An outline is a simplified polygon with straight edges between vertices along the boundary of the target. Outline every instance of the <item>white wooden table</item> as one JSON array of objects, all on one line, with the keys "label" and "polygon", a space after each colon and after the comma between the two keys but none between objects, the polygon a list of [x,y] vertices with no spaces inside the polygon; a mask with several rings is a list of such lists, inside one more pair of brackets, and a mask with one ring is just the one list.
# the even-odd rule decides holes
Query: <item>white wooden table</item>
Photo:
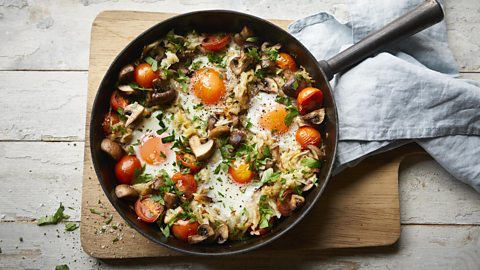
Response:
[{"label": "white wooden table", "polygon": [[[196,258],[122,261],[98,261],[82,252],[79,239],[80,231],[65,232],[63,224],[39,227],[34,223],[37,217],[55,212],[60,202],[74,209],[65,209],[72,221],[79,222],[84,138],[85,109],[90,27],[94,18],[100,11],[108,9],[123,9],[149,11],[183,12],[201,9],[221,8],[237,10],[268,18],[295,19],[323,10],[328,11],[345,20],[348,16],[345,0],[302,1],[278,0],[274,1],[258,0],[234,1],[197,0],[163,1],[150,0],[118,1],[99,0],[61,1],[0,0],[0,182],[4,186],[0,192],[0,269],[54,269],[57,264],[68,264],[70,269],[119,268],[156,269],[162,267],[170,269],[210,269],[214,268],[245,269],[267,269],[271,268],[310,269],[328,268],[339,269],[480,269],[480,195],[450,176],[432,160],[409,160],[402,165],[400,176],[402,234],[398,243],[392,247],[354,250],[336,250],[302,256],[248,260],[244,257],[223,259]],[[446,3],[446,10],[450,44],[464,77],[480,81],[480,0],[451,0]]]}]

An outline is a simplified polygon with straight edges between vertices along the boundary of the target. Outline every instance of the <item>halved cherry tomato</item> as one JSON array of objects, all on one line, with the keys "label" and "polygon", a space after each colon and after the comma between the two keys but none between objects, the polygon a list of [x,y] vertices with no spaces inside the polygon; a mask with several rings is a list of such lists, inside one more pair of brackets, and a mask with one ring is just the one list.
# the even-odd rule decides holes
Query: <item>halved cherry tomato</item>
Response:
[{"label": "halved cherry tomato", "polygon": [[203,103],[208,104],[215,104],[225,95],[226,89],[223,75],[215,69],[211,68],[203,68],[196,71],[193,76],[191,80],[193,84],[193,92]]},{"label": "halved cherry tomato", "polygon": [[188,242],[188,236],[197,234],[197,230],[200,224],[196,221],[192,222],[189,220],[178,220],[172,225],[171,229],[174,236],[178,239],[186,242],[187,240]]},{"label": "halved cherry tomato", "polygon": [[293,209],[291,207],[289,203],[293,192],[291,189],[287,189],[282,195],[281,197],[277,198],[277,202],[276,203],[278,211],[283,215],[281,216],[289,216],[293,213]]},{"label": "halved cherry tomato", "polygon": [[141,170],[142,166],[140,162],[135,156],[131,155],[127,155],[123,157],[117,162],[117,163],[115,167],[115,174],[120,183],[127,184],[132,184],[134,177],[135,170]]},{"label": "halved cherry tomato", "polygon": [[323,104],[323,93],[320,89],[312,87],[307,87],[300,91],[300,92],[297,97],[297,101],[299,109],[300,114],[304,115],[305,114],[314,110],[317,109],[321,108]]},{"label": "halved cherry tomato", "polygon": [[112,126],[120,122],[120,119],[117,113],[113,112],[106,113],[104,119],[102,123],[102,128],[105,134],[108,135],[112,133]]},{"label": "halved cherry tomato", "polygon": [[207,38],[202,44],[203,45],[201,46],[210,51],[217,51],[221,50],[226,47],[226,46],[230,40],[230,36],[226,34],[223,36],[212,35],[208,37]]},{"label": "halved cherry tomato", "polygon": [[299,128],[296,132],[296,137],[295,135],[296,141],[302,146],[300,147],[305,148],[309,145],[311,145],[320,146],[321,142],[321,136],[320,132],[316,129],[312,127],[306,126],[304,126]]},{"label": "halved cherry tomato", "polygon": [[201,168],[197,162],[197,161],[194,155],[187,153],[176,153],[176,159],[177,163],[179,162],[184,166],[190,169],[190,172],[193,174],[197,173]]},{"label": "halved cherry tomato", "polygon": [[172,176],[172,180],[176,185],[179,191],[183,193],[186,198],[189,199],[193,198],[193,192],[194,194],[197,190],[197,184],[192,174],[184,174],[181,172],[177,172]]},{"label": "halved cherry tomato", "polygon": [[295,61],[292,56],[286,53],[279,53],[278,57],[276,61],[276,65],[282,69],[287,69],[291,71],[295,71],[297,69]]},{"label": "halved cherry tomato", "polygon": [[254,176],[254,171],[250,170],[250,166],[249,164],[244,162],[240,162],[229,167],[229,173],[232,177],[234,181],[235,182],[239,184],[247,184],[251,182]]},{"label": "halved cherry tomato", "polygon": [[135,204],[135,211],[138,217],[143,221],[148,223],[152,223],[156,221],[164,211],[164,206],[158,202],[153,200],[149,197],[145,197],[137,200]]},{"label": "halved cherry tomato", "polygon": [[115,90],[112,94],[110,100],[110,104],[113,110],[116,111],[120,108],[124,109],[128,104],[128,100],[122,96],[119,92],[120,91]]},{"label": "halved cherry tomato", "polygon": [[152,81],[160,76],[154,71],[153,70],[150,64],[146,63],[142,63],[138,65],[137,65],[134,70],[134,76],[135,80],[141,87],[148,88],[152,88]]}]

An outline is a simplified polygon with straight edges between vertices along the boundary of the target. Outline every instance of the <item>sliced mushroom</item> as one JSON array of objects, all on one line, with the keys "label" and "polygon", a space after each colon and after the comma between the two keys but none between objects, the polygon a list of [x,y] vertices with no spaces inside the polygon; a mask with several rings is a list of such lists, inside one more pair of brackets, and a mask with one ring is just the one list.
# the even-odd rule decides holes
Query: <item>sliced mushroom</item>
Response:
[{"label": "sliced mushroom", "polygon": [[243,45],[246,41],[246,39],[252,36],[253,36],[253,32],[249,27],[245,26],[244,26],[241,31],[240,33],[235,34],[233,39],[235,43],[236,43],[239,45]]},{"label": "sliced mushroom", "polygon": [[120,184],[115,187],[115,194],[117,197],[117,198],[133,200],[137,198],[139,194],[138,194],[136,190],[130,186],[126,184]]},{"label": "sliced mushroom", "polygon": [[135,103],[127,105],[124,109],[125,116],[126,114],[127,116],[127,120],[125,124],[125,127],[129,127],[133,122],[143,116],[143,112],[145,108],[141,105],[136,102]]},{"label": "sliced mushroom", "polygon": [[260,65],[262,69],[269,70],[269,71],[273,70],[276,66],[275,62],[271,60],[266,58],[266,56],[262,56],[262,61],[261,59]]},{"label": "sliced mushroom", "polygon": [[285,94],[291,97],[297,98],[296,97],[301,90],[307,87],[308,87],[308,82],[300,75],[294,75],[283,85],[282,89]]},{"label": "sliced mushroom", "polygon": [[293,211],[297,209],[301,206],[302,206],[305,201],[304,197],[301,196],[296,194],[292,194],[289,203],[290,209]]},{"label": "sliced mushroom", "polygon": [[213,139],[223,137],[221,136],[226,136],[230,134],[230,127],[226,126],[218,126],[220,127],[216,127],[211,130],[210,130],[209,134],[209,138]]},{"label": "sliced mushroom", "polygon": [[130,95],[134,93],[136,91],[129,85],[120,85],[116,88],[119,90],[123,93],[127,95]]},{"label": "sliced mushroom", "polygon": [[240,56],[241,57],[236,57],[232,59],[231,60],[229,64],[230,69],[232,70],[234,74],[239,75],[244,71],[247,69],[251,62],[251,58],[247,57],[247,55],[246,54],[242,52]]},{"label": "sliced mushroom", "polygon": [[279,146],[277,146],[272,148],[271,149],[272,160],[275,162],[278,162],[280,159],[280,155]]},{"label": "sliced mushroom", "polygon": [[303,192],[310,190],[314,185],[314,182],[309,180],[302,189]]},{"label": "sliced mushroom", "polygon": [[134,66],[130,64],[129,64],[125,66],[124,66],[119,73],[118,80],[121,83],[130,83],[134,78]]},{"label": "sliced mushroom", "polygon": [[215,149],[215,144],[213,140],[207,140],[203,145],[200,139],[196,134],[189,139],[189,144],[194,154],[198,161],[200,161],[208,159],[214,153]]},{"label": "sliced mushroom", "polygon": [[217,118],[213,115],[212,115],[208,117],[207,125],[207,129],[210,130],[212,130],[214,128],[217,121]]},{"label": "sliced mushroom", "polygon": [[239,146],[241,142],[245,139],[246,135],[245,132],[235,129],[231,132],[231,133],[229,137],[229,143],[234,147],[235,147]]},{"label": "sliced mushroom", "polygon": [[149,183],[141,183],[135,184],[131,186],[138,194],[144,196],[142,195],[147,195],[152,193],[152,189],[151,186],[152,182],[147,182]]},{"label": "sliced mushroom", "polygon": [[155,60],[159,61],[163,58],[165,53],[165,50],[162,45],[161,47],[160,41],[156,41],[144,47],[141,57],[142,59],[148,56],[155,58]]},{"label": "sliced mushroom", "polygon": [[154,93],[147,94],[147,102],[150,106],[157,105],[163,105],[172,103],[176,98],[177,96],[177,92],[174,87],[173,88],[169,81],[163,80],[159,78],[155,79],[152,81]]},{"label": "sliced mushroom", "polygon": [[325,110],[326,109],[322,108],[311,112],[302,116],[303,119],[312,123],[313,124],[319,125],[324,121],[325,115]]},{"label": "sliced mushroom", "polygon": [[124,152],[121,146],[117,143],[107,138],[106,138],[102,140],[101,145],[100,145],[102,150],[110,155],[113,159],[118,160],[124,155]]},{"label": "sliced mushroom", "polygon": [[191,244],[195,244],[206,241],[208,242],[214,239],[215,233],[215,232],[212,227],[211,227],[207,224],[201,224],[197,229],[197,233],[196,235],[192,235],[188,237],[188,242]]},{"label": "sliced mushroom", "polygon": [[213,202],[213,199],[207,195],[202,193],[194,193],[194,200],[201,203],[209,203]]},{"label": "sliced mushroom", "polygon": [[226,242],[228,240],[229,234],[229,230],[227,225],[223,223],[216,228],[215,233],[215,234],[217,241],[218,244],[222,244]]},{"label": "sliced mushroom", "polygon": [[165,203],[165,207],[169,209],[171,209],[177,207],[180,200],[178,196],[175,194],[174,193],[166,192],[164,195],[163,199]]},{"label": "sliced mushroom", "polygon": [[279,88],[278,87],[277,83],[271,78],[266,78],[264,79],[265,83],[262,86],[264,87],[259,87],[258,89],[263,92],[270,93],[278,93]]}]

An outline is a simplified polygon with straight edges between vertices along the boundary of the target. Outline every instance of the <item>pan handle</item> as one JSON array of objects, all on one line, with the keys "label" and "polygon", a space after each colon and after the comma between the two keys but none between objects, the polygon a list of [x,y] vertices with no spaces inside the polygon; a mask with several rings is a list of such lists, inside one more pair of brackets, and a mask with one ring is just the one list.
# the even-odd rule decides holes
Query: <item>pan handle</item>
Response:
[{"label": "pan handle", "polygon": [[323,60],[319,62],[328,80],[332,79],[334,74],[345,71],[370,56],[380,51],[389,45],[423,30],[439,22],[445,17],[441,5],[435,0],[427,0],[408,13],[390,23],[384,27],[372,33],[357,43],[336,55],[327,61]]}]

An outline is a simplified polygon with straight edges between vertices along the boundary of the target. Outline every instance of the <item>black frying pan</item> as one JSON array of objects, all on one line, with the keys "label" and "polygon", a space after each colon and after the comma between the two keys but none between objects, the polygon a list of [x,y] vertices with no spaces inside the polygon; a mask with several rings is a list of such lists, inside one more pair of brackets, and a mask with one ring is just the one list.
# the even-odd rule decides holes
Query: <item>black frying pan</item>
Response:
[{"label": "black frying pan", "polygon": [[[438,1],[428,0],[409,13],[389,24],[382,29],[370,35],[358,43],[328,60],[318,62],[310,52],[297,40],[288,33],[277,26],[260,18],[238,12],[217,10],[209,11],[200,11],[180,15],[164,21],[152,27],[133,40],[117,57],[107,71],[99,87],[92,109],[90,131],[90,144],[93,164],[103,190],[111,203],[126,222],[147,238],[152,241],[174,250],[197,255],[226,255],[244,252],[257,248],[273,241],[288,231],[304,217],[321,195],[330,177],[336,151],[338,136],[337,111],[329,82],[336,73],[344,71],[366,58],[378,52],[389,44],[414,34],[442,20],[443,12]],[[327,159],[318,176],[318,186],[310,191],[306,196],[305,204],[291,216],[282,219],[268,234],[243,241],[228,242],[222,245],[191,245],[172,238],[165,238],[155,224],[148,224],[138,220],[136,214],[130,207],[128,202],[118,199],[113,192],[118,183],[114,175],[114,161],[100,149],[100,144],[104,136],[101,125],[103,118],[109,107],[109,99],[114,89],[118,73],[123,66],[132,62],[139,58],[144,45],[151,43],[164,36],[172,29],[181,34],[194,29],[199,32],[239,32],[243,26],[249,26],[257,36],[266,41],[282,44],[282,50],[294,55],[298,64],[304,66],[316,81],[314,86],[323,90],[326,113],[326,121],[321,131],[326,145]]]}]

